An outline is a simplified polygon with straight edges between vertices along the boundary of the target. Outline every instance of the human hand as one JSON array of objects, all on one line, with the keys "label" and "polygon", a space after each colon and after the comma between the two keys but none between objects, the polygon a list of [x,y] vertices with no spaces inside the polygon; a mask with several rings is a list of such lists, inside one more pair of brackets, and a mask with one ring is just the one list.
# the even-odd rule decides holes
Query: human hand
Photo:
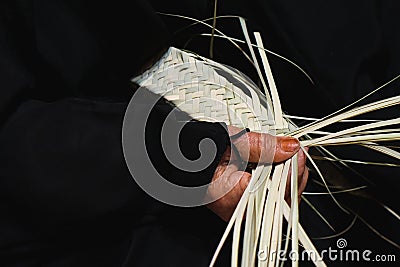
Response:
[{"label": "human hand", "polygon": [[[251,163],[279,163],[288,159],[297,153],[300,148],[300,144],[297,139],[290,137],[281,137],[253,132],[249,132],[232,141],[232,143],[237,149],[237,153],[232,153],[232,149],[228,147],[221,159],[214,173],[212,182],[218,181],[217,183],[213,183],[208,187],[207,196],[211,198],[218,195],[222,192],[229,191],[226,195],[207,205],[211,210],[224,220],[228,221],[232,215],[237,205],[251,178],[251,174],[245,171],[241,166],[243,161]],[[299,195],[303,192],[307,182],[308,176],[308,170],[305,165],[306,159],[304,154],[301,150],[298,155]],[[243,129],[232,126],[228,126],[229,135],[231,136],[241,131]],[[286,201],[290,202],[290,179],[287,180],[285,197]]]}]

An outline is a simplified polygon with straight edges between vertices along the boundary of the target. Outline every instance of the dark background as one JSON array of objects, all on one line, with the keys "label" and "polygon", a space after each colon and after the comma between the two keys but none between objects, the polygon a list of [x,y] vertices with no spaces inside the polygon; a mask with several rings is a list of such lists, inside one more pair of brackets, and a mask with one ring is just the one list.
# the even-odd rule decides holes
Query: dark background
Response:
[{"label": "dark background", "polygon": [[[147,197],[133,182],[125,166],[120,147],[120,125],[126,105],[134,91],[130,79],[171,45],[191,50],[208,56],[209,39],[197,34],[212,32],[209,28],[197,26],[182,30],[191,21],[159,15],[155,11],[184,15],[201,19],[212,17],[214,1],[65,1],[5,0],[0,3],[0,117],[1,121],[0,142],[0,266],[206,266],[226,225],[206,208],[185,209],[166,206]],[[354,101],[400,73],[399,28],[397,17],[400,7],[399,1],[242,1],[219,1],[218,15],[240,15],[247,19],[250,31],[260,31],[267,48],[294,61],[312,77],[314,85],[295,67],[273,56],[269,57],[280,94],[283,108],[289,114],[320,118]],[[398,220],[383,210],[376,199],[398,212],[399,169],[368,166],[352,166],[370,181],[368,190],[337,196],[341,202],[383,234],[399,244]],[[344,235],[351,249],[369,249],[378,254],[395,254],[399,258],[399,249],[380,238],[357,218],[355,225]],[[237,50],[224,40],[215,39],[214,60],[236,67],[257,81],[254,69]],[[339,232],[350,224],[354,216],[344,214],[329,198],[309,196],[310,200]],[[365,180],[352,172],[340,171],[328,164],[322,167],[330,183],[347,187],[366,184]],[[327,236],[334,233],[302,202],[302,223],[311,237]],[[334,149],[343,158],[384,161],[388,158],[353,147]],[[228,35],[243,39],[238,19],[217,20],[217,27]],[[398,81],[368,99],[371,101],[398,94]],[[366,118],[394,118],[400,113],[397,107],[386,111],[365,115]],[[336,238],[314,241],[320,250],[336,246]],[[77,130],[87,133],[79,141],[80,147],[70,146]],[[311,180],[319,178],[311,173],[308,191],[324,190]],[[220,266],[228,266],[229,254],[227,250],[221,257]],[[52,165],[43,164],[43,159]],[[333,266],[342,265],[334,261]]]}]

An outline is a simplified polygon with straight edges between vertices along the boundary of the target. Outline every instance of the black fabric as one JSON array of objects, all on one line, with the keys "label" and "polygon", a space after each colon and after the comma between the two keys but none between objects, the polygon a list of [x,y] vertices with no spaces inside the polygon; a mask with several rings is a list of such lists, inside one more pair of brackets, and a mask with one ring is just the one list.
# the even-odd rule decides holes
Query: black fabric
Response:
[{"label": "black fabric", "polygon": [[[130,175],[123,157],[121,139],[122,123],[125,110],[135,88],[130,83],[130,79],[147,67],[163,53],[170,43],[170,35],[165,25],[146,1],[113,2],[69,1],[0,1],[0,118],[0,266],[174,266],[177,259],[183,267],[190,261],[202,266],[208,259],[213,248],[211,241],[222,226],[219,218],[204,207],[191,210],[173,207],[157,202],[141,190]],[[163,118],[173,107],[159,103],[154,110],[154,119],[149,120],[148,127],[153,135],[149,135],[148,151],[154,161],[172,181],[185,185],[204,184],[209,182],[229,139],[225,127],[219,124],[192,122],[181,133],[181,149],[195,154],[201,138],[209,138],[217,144],[217,155],[212,165],[202,172],[181,172],[166,162],[162,156],[160,144],[154,139],[162,125]],[[153,244],[158,244],[161,251],[152,251]],[[211,223],[213,231],[206,231]],[[202,261],[196,260],[201,255]]]}]

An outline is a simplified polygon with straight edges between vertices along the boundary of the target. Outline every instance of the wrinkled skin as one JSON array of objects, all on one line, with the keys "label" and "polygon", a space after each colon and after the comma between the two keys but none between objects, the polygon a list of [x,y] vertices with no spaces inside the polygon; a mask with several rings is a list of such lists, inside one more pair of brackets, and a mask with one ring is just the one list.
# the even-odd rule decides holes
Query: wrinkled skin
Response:
[{"label": "wrinkled skin", "polygon": [[[212,182],[219,181],[209,186],[207,194],[209,198],[215,195],[222,190],[228,191],[230,187],[234,187],[226,194],[207,206],[222,219],[228,221],[231,217],[237,205],[251,178],[251,174],[240,168],[242,160],[253,163],[280,163],[290,158],[298,152],[298,187],[299,199],[307,184],[308,174],[308,170],[306,166],[306,156],[300,149],[300,144],[297,139],[290,137],[278,137],[267,134],[262,134],[253,132],[249,132],[234,140],[232,140],[232,144],[237,148],[240,156],[233,152],[229,146],[222,157],[214,173]],[[286,186],[285,199],[290,204],[290,177],[290,172]],[[233,126],[228,126],[229,134],[231,136],[243,130]]]}]

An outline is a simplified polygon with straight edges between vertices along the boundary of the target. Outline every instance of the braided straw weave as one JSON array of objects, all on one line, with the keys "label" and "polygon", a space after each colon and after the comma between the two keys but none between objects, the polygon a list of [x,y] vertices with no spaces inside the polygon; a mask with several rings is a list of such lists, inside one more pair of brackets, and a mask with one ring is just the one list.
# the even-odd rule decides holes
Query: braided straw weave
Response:
[{"label": "braided straw weave", "polygon": [[138,77],[134,78],[133,81],[151,91],[157,94],[162,95],[182,110],[186,112],[194,118],[200,120],[225,122],[225,123],[239,127],[247,127],[255,131],[269,132],[273,129],[274,123],[271,111],[272,109],[268,102],[260,98],[261,94],[252,81],[238,71],[190,53],[171,47],[168,51],[155,65]]}]

